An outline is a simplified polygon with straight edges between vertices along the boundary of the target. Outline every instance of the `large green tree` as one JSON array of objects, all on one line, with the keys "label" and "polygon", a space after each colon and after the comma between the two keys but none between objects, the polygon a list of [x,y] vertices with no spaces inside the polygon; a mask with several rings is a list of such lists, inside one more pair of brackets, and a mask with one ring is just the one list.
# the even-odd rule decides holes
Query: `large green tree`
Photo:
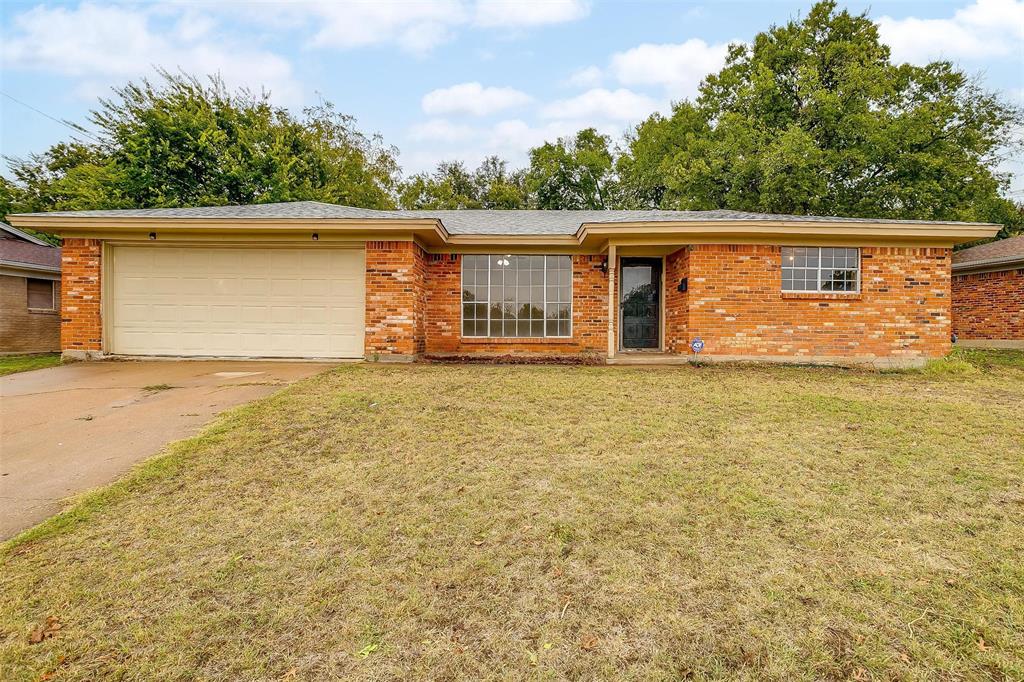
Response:
[{"label": "large green tree", "polygon": [[615,207],[617,187],[610,139],[590,127],[579,132],[573,137],[564,137],[531,149],[529,156],[530,164],[526,179],[532,202],[538,209],[606,209]]},{"label": "large green tree", "polygon": [[624,205],[690,209],[726,208],[761,212],[955,220],[1003,220],[1020,211],[999,195],[1009,179],[997,171],[998,155],[1012,146],[1011,129],[1022,120],[1020,113],[945,61],[919,66],[891,63],[889,48],[880,42],[877,27],[866,14],[850,14],[828,1],[817,3],[804,18],[757,35],[751,44],[732,45],[724,69],[704,80],[697,100],[679,102],[668,117],[655,114],[635,129],[618,164]]},{"label": "large green tree", "polygon": [[316,200],[375,208],[391,208],[398,175],[395,150],[358,131],[352,118],[337,112],[329,102],[308,108],[298,117],[270,103],[267,94],[228,90],[218,77],[205,82],[190,76],[163,72],[158,83],[145,80],[116,89],[114,98],[103,99],[89,117],[99,142],[62,143],[23,159],[7,159],[14,181],[12,204],[18,210],[67,210],[132,207],[164,207]]},{"label": "large green tree", "polygon": [[527,207],[527,197],[524,179],[524,171],[509,171],[507,162],[495,156],[485,158],[474,172],[468,171],[462,162],[441,162],[434,171],[415,174],[401,184],[399,190],[399,205],[404,209],[519,209]]}]

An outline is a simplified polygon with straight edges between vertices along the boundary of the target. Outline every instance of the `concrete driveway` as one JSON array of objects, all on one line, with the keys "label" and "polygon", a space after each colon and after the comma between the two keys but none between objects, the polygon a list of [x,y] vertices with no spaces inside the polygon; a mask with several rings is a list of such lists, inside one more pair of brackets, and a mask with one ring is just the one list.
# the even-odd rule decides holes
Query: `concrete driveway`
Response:
[{"label": "concrete driveway", "polygon": [[62,499],[116,479],[135,463],[158,452],[167,442],[191,436],[220,411],[270,394],[295,381],[327,369],[334,364],[293,362],[215,361],[110,361],[78,363],[0,377],[0,540],[8,538],[62,510]]}]

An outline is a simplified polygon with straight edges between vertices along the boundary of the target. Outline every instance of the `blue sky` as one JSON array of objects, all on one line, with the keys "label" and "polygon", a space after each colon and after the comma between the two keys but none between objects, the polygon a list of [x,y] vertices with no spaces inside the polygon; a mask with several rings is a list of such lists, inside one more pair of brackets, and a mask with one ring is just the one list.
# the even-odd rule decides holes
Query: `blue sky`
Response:
[{"label": "blue sky", "polygon": [[[401,151],[400,161],[407,173],[432,168],[439,160],[462,159],[473,165],[493,152],[520,166],[529,147],[591,125],[616,137],[654,110],[668,111],[670,101],[693,95],[702,76],[721,67],[726,43],[750,40],[757,32],[807,12],[809,2],[684,2],[573,0],[409,0],[398,2],[122,2],[25,3],[7,0],[0,7],[0,91],[56,118],[85,123],[87,112],[111,87],[153,72],[153,65],[197,73],[220,72],[230,85],[268,88],[276,102],[295,110],[324,98],[356,117],[363,132],[378,132]],[[937,58],[950,59],[1016,104],[1024,104],[1024,0],[960,0],[948,2],[853,2],[846,5],[852,12],[868,9],[897,60],[921,63]],[[67,128],[4,96],[0,96],[0,152],[15,156],[41,150],[71,134]],[[1024,163],[1011,158],[1003,166],[1014,173],[1014,196],[1024,197]]]}]

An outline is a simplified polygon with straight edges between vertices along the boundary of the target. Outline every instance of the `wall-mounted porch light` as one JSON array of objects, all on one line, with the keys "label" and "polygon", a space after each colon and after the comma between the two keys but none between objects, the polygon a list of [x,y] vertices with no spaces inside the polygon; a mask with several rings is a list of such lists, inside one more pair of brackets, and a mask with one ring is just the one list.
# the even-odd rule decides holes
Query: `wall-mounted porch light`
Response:
[{"label": "wall-mounted porch light", "polygon": [[150,232],[148,236],[149,239],[152,240],[156,240],[157,236],[155,232]]},{"label": "wall-mounted porch light", "polygon": [[608,258],[606,257],[603,261],[601,265],[601,270],[603,274],[607,274],[608,272],[609,267]]}]

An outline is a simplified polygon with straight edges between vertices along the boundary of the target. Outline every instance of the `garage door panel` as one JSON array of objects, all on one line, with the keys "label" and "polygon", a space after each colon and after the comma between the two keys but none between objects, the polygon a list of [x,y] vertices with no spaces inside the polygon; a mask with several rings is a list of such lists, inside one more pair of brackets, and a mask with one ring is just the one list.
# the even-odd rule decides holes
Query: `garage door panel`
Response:
[{"label": "garage door panel", "polygon": [[364,315],[364,255],[363,250],[319,247],[315,249],[170,247],[150,246],[112,248],[108,312],[111,353],[146,355],[206,355],[280,357],[361,357],[363,353]]}]

